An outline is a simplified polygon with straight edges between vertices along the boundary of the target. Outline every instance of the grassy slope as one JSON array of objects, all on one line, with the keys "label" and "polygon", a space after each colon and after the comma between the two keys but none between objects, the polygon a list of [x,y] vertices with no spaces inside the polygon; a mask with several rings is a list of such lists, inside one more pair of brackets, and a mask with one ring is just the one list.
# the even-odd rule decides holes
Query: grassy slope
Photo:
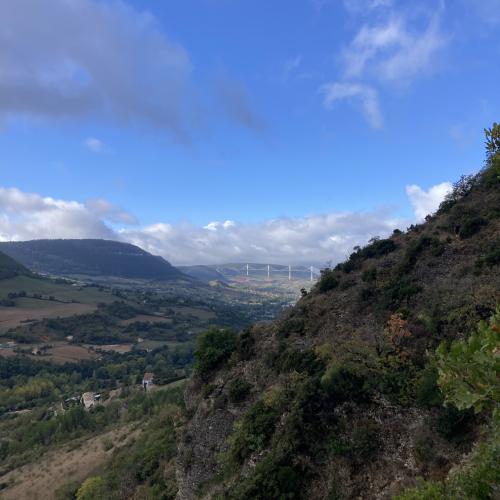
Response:
[{"label": "grassy slope", "polygon": [[28,275],[31,273],[24,266],[19,263],[9,256],[2,252],[0,252],[0,280],[8,279],[9,278],[13,278],[19,275]]}]

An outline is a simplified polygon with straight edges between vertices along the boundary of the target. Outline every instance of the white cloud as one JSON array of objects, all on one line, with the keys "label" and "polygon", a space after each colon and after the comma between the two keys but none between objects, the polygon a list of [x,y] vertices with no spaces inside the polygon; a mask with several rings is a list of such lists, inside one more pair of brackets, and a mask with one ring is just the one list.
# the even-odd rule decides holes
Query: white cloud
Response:
[{"label": "white cloud", "polygon": [[91,151],[95,153],[99,153],[103,151],[104,149],[104,145],[102,141],[94,137],[89,137],[84,141],[84,145]]},{"label": "white cloud", "polygon": [[[0,240],[21,240],[47,238],[100,238],[120,240],[135,244],[157,255],[161,255],[176,264],[192,264],[243,261],[289,264],[321,264],[328,261],[337,262],[344,260],[355,245],[365,244],[371,237],[388,235],[396,227],[403,228],[412,221],[397,219],[390,211],[378,210],[366,212],[345,212],[318,214],[295,218],[279,218],[252,224],[242,224],[231,220],[213,221],[202,227],[187,223],[172,224],[161,222],[141,227],[133,215],[103,199],[91,200],[84,203],[57,199],[24,192],[17,188],[0,188]],[[442,183],[425,191],[417,185],[408,186],[406,190],[416,215],[419,220],[435,210],[451,187],[451,183]],[[116,229],[109,223],[118,223],[122,225],[121,229]]]},{"label": "white cloud", "polygon": [[423,221],[426,215],[434,213],[444,199],[446,195],[452,188],[452,184],[449,182],[444,182],[433,186],[426,191],[419,186],[414,184],[412,185],[406,186],[406,192],[414,209],[415,215],[418,221]]},{"label": "white cloud", "polygon": [[120,238],[138,245],[152,253],[162,255],[176,264],[236,262],[304,263],[324,263],[328,261],[341,261],[349,254],[353,246],[364,243],[374,235],[387,235],[399,222],[388,213],[375,211],[364,213],[341,213],[313,215],[300,218],[283,218],[270,220],[255,224],[239,224],[232,221],[220,222],[213,222],[202,228],[186,223],[177,225],[157,224],[141,228],[121,231]]},{"label": "white cloud", "polygon": [[125,211],[116,207],[104,200],[95,200],[84,204],[74,201],[68,201],[45,197],[32,193],[27,193],[15,188],[6,188],[0,187],[0,240],[19,240],[49,238],[79,238],[92,237],[112,239],[116,237],[116,232],[104,221],[117,222],[128,224],[135,223],[136,219]]},{"label": "white cloud", "polygon": [[324,84],[320,89],[324,95],[324,105],[330,109],[335,101],[354,98],[360,101],[362,110],[369,124],[374,128],[381,128],[383,124],[383,119],[380,109],[377,91],[371,87],[367,85],[356,83],[337,83]]},{"label": "white cloud", "polygon": [[[310,215],[298,218],[280,218],[253,224],[242,224],[231,220],[213,221],[203,227],[187,223],[172,224],[161,222],[141,227],[131,214],[103,199],[91,200],[84,203],[57,199],[24,192],[15,188],[0,188],[0,240],[21,240],[47,238],[100,238],[120,240],[133,243],[157,255],[161,255],[176,264],[219,263],[233,261],[255,261],[277,263],[300,263],[309,264],[342,261],[351,251],[353,246],[364,243],[374,235],[386,236],[397,226],[403,227],[408,221],[397,220],[389,211],[349,212]],[[114,229],[112,222],[122,224],[121,229]]]}]

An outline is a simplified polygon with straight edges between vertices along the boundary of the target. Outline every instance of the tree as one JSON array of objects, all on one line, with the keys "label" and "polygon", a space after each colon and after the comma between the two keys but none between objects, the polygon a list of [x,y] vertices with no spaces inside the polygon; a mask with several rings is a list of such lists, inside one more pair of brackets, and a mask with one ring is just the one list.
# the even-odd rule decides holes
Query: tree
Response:
[{"label": "tree", "polygon": [[106,490],[106,484],[103,478],[98,476],[88,478],[84,481],[77,491],[76,496],[76,500],[96,500],[100,499],[105,498]]},{"label": "tree", "polygon": [[487,160],[491,162],[494,157],[500,153],[500,124],[494,122],[491,128],[487,129],[484,129],[486,139],[486,143],[485,141],[487,156]]},{"label": "tree", "polygon": [[454,341],[449,348],[443,342],[436,351],[436,363],[439,375],[438,383],[445,397],[445,402],[453,404],[460,410],[472,408],[477,412],[487,409],[497,410],[500,399],[500,387],[498,383],[500,372],[500,306],[489,322],[481,321],[476,331],[465,341]]},{"label": "tree", "polygon": [[237,335],[233,330],[213,328],[201,334],[197,339],[195,354],[195,361],[194,365],[198,372],[202,378],[206,377],[210,372],[216,368],[232,354],[236,350],[237,344]]}]

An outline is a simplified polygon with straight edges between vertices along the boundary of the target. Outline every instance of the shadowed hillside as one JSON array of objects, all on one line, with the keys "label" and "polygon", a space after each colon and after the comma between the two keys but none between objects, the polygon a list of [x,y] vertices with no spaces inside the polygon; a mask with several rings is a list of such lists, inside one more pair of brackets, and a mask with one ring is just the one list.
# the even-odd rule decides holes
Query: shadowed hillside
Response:
[{"label": "shadowed hillside", "polygon": [[57,240],[38,240],[19,242],[4,242],[0,243],[1,250],[33,271],[56,275],[112,276],[131,279],[162,280],[172,280],[186,278],[186,276],[161,257],[154,256],[138,247],[130,244],[113,241],[93,239],[61,239]]},{"label": "shadowed hillside", "polygon": [[[494,137],[487,135],[487,166],[478,175],[462,177],[435,215],[403,232],[397,229],[389,239],[373,239],[366,247],[356,249],[347,261],[323,272],[317,286],[271,326],[255,326],[238,336],[226,331],[212,331],[199,338],[195,374],[184,397],[192,415],[180,444],[178,466],[179,498],[188,499],[197,497],[243,499],[293,498],[328,499],[361,498],[391,498],[417,483],[418,476],[427,480],[428,496],[407,496],[403,498],[492,498],[498,432],[485,439],[491,445],[476,447],[478,437],[486,434],[492,406],[479,406],[466,399],[471,386],[461,387],[455,400],[442,391],[446,373],[431,355],[443,341],[442,353],[450,341],[462,343],[477,327],[478,321],[490,319],[500,301],[500,127]],[[498,359],[493,354],[498,347],[499,315],[488,328],[484,322],[479,328],[495,343],[472,363],[478,371],[483,363],[492,363],[488,377],[498,377]],[[460,466],[465,457],[478,468],[463,473],[455,490],[444,481],[453,467]],[[453,347],[456,368],[464,347]],[[483,389],[486,377],[480,378]]]},{"label": "shadowed hillside", "polygon": [[27,276],[31,274],[29,270],[12,258],[6,254],[0,251],[0,279],[6,279],[13,278],[20,275],[25,275]]}]

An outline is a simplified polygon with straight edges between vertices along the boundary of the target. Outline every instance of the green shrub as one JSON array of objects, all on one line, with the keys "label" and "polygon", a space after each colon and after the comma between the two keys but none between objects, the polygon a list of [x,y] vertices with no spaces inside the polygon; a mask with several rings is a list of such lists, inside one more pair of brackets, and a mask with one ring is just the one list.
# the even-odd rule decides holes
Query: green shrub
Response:
[{"label": "green shrub", "polygon": [[237,352],[239,357],[242,361],[250,359],[253,355],[254,351],[255,340],[253,336],[251,328],[247,328],[239,335],[237,343]]},{"label": "green shrub", "polygon": [[329,398],[336,403],[341,403],[348,400],[360,402],[366,401],[370,395],[370,391],[368,381],[365,375],[358,366],[351,364],[346,364],[339,366],[335,364],[331,364],[327,369],[321,380],[321,382]]},{"label": "green shrub", "polygon": [[321,276],[318,282],[318,289],[322,294],[330,290],[337,288],[339,282],[334,273],[333,269],[322,269],[321,272]]},{"label": "green shrub", "polygon": [[477,269],[481,269],[485,266],[490,268],[496,265],[500,265],[500,241],[496,241],[495,243],[491,245],[489,249],[487,249],[485,254],[480,258],[476,261],[475,265]]},{"label": "green shrub", "polygon": [[277,364],[278,371],[283,372],[290,372],[295,371],[299,373],[306,373],[310,375],[318,374],[324,370],[324,362],[316,356],[314,352],[310,350],[303,351],[297,350],[287,350],[282,352],[278,361]]},{"label": "green shrub", "polygon": [[445,396],[445,401],[461,410],[472,408],[477,412],[487,409],[496,408],[500,400],[500,387],[498,383],[498,378],[500,371],[500,359],[497,354],[500,343],[500,307],[492,317],[489,322],[481,321],[478,326],[477,331],[472,334],[467,341],[454,341],[449,348],[443,342],[436,351],[436,365],[439,372],[439,385]]},{"label": "green shrub", "polygon": [[478,232],[484,226],[488,224],[488,220],[481,216],[477,216],[472,218],[466,219],[462,224],[460,228],[459,233],[460,238],[465,239],[472,236]]},{"label": "green shrub", "polygon": [[364,282],[371,283],[377,280],[377,269],[375,268],[371,268],[369,269],[368,269],[363,272],[361,277]]},{"label": "green shrub", "polygon": [[277,331],[277,336],[280,338],[284,338],[288,337],[292,333],[297,333],[301,335],[305,332],[305,322],[304,318],[292,316],[280,322]]},{"label": "green shrub", "polygon": [[232,353],[236,350],[237,344],[237,334],[232,330],[212,328],[198,336],[196,343],[194,367],[202,378],[206,377],[216,368],[226,361]]},{"label": "green shrub", "polygon": [[336,266],[335,270],[342,271],[346,273],[349,273],[354,270],[361,268],[363,261],[369,258],[378,258],[386,255],[396,250],[398,245],[391,239],[386,239],[372,238],[369,245],[362,248],[355,247],[355,252],[352,253],[347,261]]},{"label": "green shrub", "polygon": [[245,400],[250,392],[252,385],[244,379],[240,377],[237,377],[230,382],[229,387],[229,401],[233,403],[239,403]]},{"label": "green shrub", "polygon": [[249,409],[240,423],[235,426],[236,430],[232,437],[230,452],[232,459],[237,463],[242,463],[247,456],[253,452],[263,449],[269,442],[274,432],[281,413],[275,406],[269,405],[260,399]]},{"label": "green shrub", "polygon": [[415,388],[416,403],[422,407],[433,407],[442,405],[443,401],[443,397],[437,383],[438,377],[438,373],[437,369],[431,366],[432,367],[427,367],[421,372],[416,381]]},{"label": "green shrub", "polygon": [[403,301],[408,305],[410,298],[422,291],[422,287],[413,280],[407,277],[401,277],[391,282],[383,289],[384,293],[384,305],[389,309],[398,308]]},{"label": "green shrub", "polygon": [[292,464],[291,460],[278,459],[273,453],[263,459],[253,470],[250,474],[234,486],[229,493],[228,498],[236,500],[251,500],[290,499],[290,500],[303,498],[301,491],[305,476],[303,470],[297,466]]}]

